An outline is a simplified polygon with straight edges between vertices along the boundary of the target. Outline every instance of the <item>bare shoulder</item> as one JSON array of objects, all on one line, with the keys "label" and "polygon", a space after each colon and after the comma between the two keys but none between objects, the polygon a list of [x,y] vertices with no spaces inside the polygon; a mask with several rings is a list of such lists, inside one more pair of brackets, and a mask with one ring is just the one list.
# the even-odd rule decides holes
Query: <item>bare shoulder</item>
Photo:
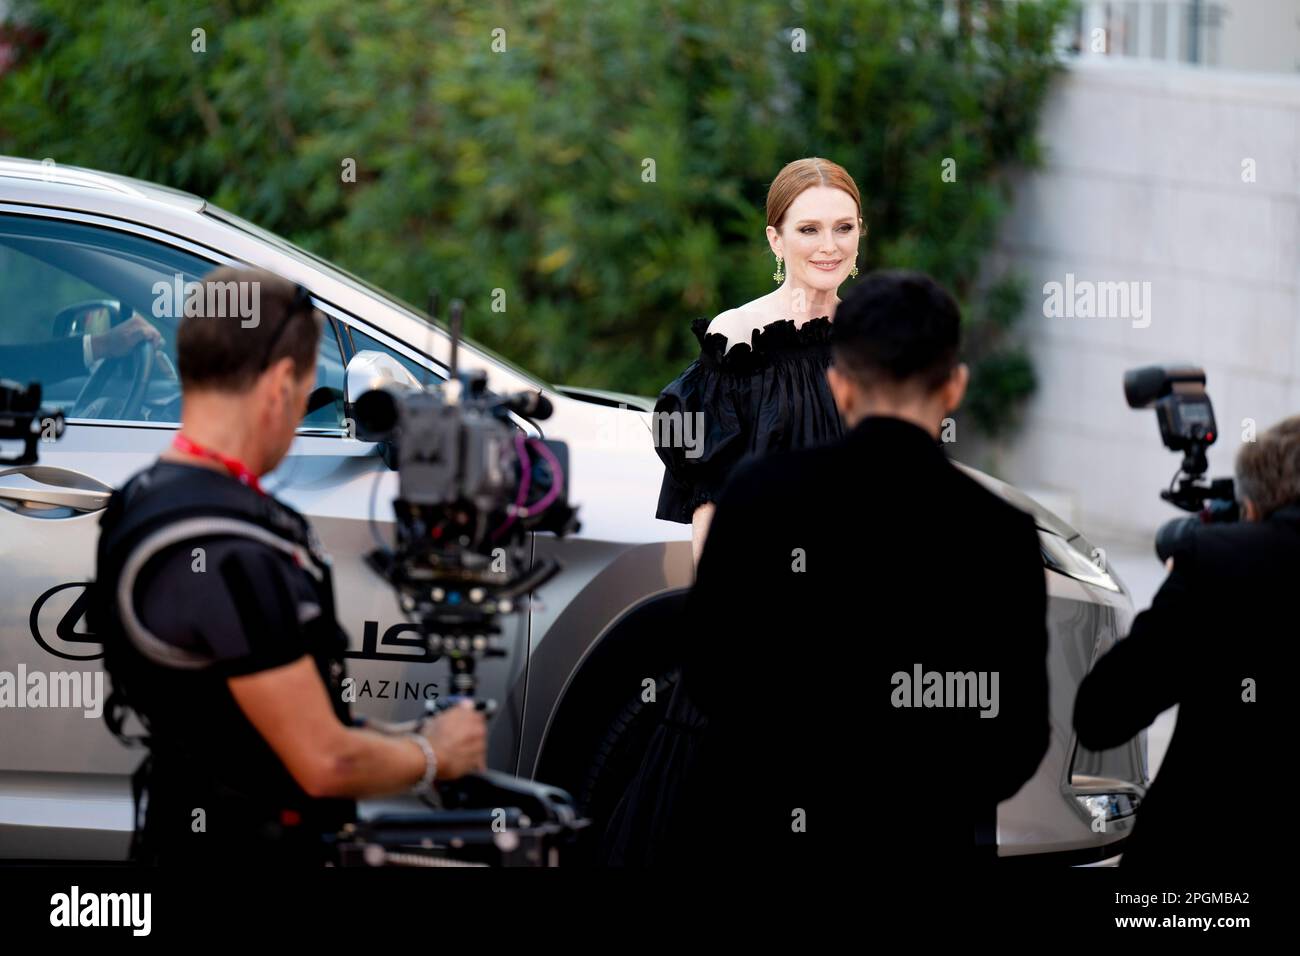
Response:
[{"label": "bare shoulder", "polygon": [[738,342],[750,342],[753,331],[764,326],[773,320],[774,316],[767,311],[764,297],[736,308],[723,311],[714,318],[707,329],[707,334],[723,334],[728,339],[728,347]]},{"label": "bare shoulder", "polygon": [[707,330],[707,334],[724,334],[730,339],[734,338],[734,334],[741,326],[742,321],[749,321],[743,317],[740,309],[728,309],[718,314],[710,323]]}]

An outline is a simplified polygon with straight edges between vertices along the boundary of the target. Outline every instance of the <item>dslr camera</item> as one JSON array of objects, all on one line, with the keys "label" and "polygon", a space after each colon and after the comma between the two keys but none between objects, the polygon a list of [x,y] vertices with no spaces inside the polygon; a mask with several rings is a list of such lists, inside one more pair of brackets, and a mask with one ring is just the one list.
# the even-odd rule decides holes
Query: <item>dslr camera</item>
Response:
[{"label": "dslr camera", "polygon": [[1156,536],[1156,552],[1162,561],[1174,555],[1200,524],[1239,520],[1239,510],[1232,478],[1204,479],[1208,469],[1207,448],[1217,440],[1218,432],[1211,401],[1206,389],[1206,375],[1202,368],[1190,366],[1150,366],[1127,371],[1123,377],[1127,404],[1134,409],[1154,408],[1163,445],[1184,455],[1169,487],[1161,491],[1162,499],[1185,511],[1194,512],[1194,516],[1172,519],[1159,529]]}]

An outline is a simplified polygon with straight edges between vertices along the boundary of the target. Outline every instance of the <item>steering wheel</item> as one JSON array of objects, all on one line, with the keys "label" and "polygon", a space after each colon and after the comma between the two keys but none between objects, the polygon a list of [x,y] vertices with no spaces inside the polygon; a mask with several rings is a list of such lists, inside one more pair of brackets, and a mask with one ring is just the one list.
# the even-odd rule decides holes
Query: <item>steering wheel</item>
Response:
[{"label": "steering wheel", "polygon": [[[133,420],[138,415],[144,400],[154,361],[154,345],[148,341],[142,341],[124,356],[104,359],[89,376],[74,401],[69,418]],[[109,381],[120,375],[124,370],[129,377],[130,385],[124,398],[118,399],[102,395]]]}]

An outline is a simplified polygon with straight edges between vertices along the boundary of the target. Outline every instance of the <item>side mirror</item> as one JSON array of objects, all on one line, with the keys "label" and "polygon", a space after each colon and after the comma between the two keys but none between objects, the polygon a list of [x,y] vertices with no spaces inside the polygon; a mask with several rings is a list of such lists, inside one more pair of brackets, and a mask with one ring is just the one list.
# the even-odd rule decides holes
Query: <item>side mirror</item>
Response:
[{"label": "side mirror", "polygon": [[345,406],[350,417],[353,405],[362,394],[375,389],[388,388],[419,390],[423,387],[412,373],[396,359],[386,353],[370,350],[357,352],[348,363],[345,370]]},{"label": "side mirror", "polygon": [[[356,436],[363,441],[377,440],[361,422],[369,420],[369,415],[358,416],[356,406],[358,400],[370,393],[372,402],[376,394],[381,395],[399,390],[419,391],[424,387],[407,368],[389,354],[372,350],[359,351],[349,362],[345,370],[345,416],[357,423]],[[382,439],[378,441],[380,453],[389,468],[396,469],[395,448],[391,443]]]}]

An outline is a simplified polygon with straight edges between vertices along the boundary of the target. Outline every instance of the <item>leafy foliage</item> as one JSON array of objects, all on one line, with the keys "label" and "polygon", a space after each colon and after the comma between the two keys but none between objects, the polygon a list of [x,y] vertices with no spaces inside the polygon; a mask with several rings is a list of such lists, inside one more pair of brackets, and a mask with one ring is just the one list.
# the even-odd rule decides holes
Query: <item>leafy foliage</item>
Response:
[{"label": "leafy foliage", "polygon": [[[969,409],[984,429],[995,432],[1034,385],[1033,372],[1012,336],[1019,301],[1013,281],[981,282],[981,264],[1005,207],[1007,171],[1036,162],[1035,120],[1056,65],[1052,41],[1069,7],[1068,0],[817,0],[612,0],[584,3],[556,0],[281,0],[217,0],[195,5],[165,0],[15,0],[10,25],[22,39],[19,61],[0,77],[0,152],[133,175],[197,193],[416,303],[432,288],[467,299],[466,332],[550,380],[654,395],[695,353],[688,320],[748,301],[772,286],[762,207],[767,187],[782,164],[802,156],[822,155],[842,163],[859,181],[869,231],[859,267],[903,266],[929,271],[956,292],[965,306],[976,378]],[[940,177],[945,157],[956,161],[956,182]],[[792,50],[795,29],[804,31],[806,53]],[[505,312],[492,310],[494,289],[504,290]],[[194,51],[194,30],[205,30],[206,52]],[[341,177],[347,158],[356,163],[356,182]]]}]

